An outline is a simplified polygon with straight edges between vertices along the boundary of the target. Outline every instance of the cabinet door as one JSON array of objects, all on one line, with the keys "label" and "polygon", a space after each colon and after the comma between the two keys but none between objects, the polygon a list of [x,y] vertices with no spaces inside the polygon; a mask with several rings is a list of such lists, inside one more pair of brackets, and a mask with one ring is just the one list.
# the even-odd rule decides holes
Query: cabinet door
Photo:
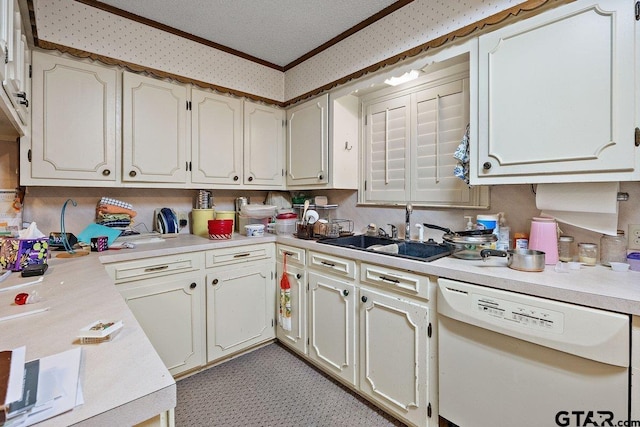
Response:
[{"label": "cabinet door", "polygon": [[233,268],[226,269],[220,268],[210,270],[207,276],[207,359],[211,362],[264,341],[275,338],[274,316],[275,312],[275,281],[273,275],[273,262],[247,265],[238,265]]},{"label": "cabinet door", "polygon": [[118,169],[116,162],[119,139],[117,135],[117,70],[42,53],[33,52],[33,109],[31,178],[44,178],[101,181],[111,183],[115,182]]},{"label": "cabinet door", "polygon": [[123,181],[134,182],[184,183],[186,179],[188,130],[187,115],[187,86],[180,85],[127,72],[123,72]]},{"label": "cabinet door", "polygon": [[[359,312],[360,328],[360,389],[381,405],[414,425],[424,426],[428,416],[429,397],[427,384],[428,362],[428,350],[427,331],[429,319],[427,307],[410,302],[397,297],[362,288],[360,292]],[[438,420],[434,419],[432,425],[438,425]]]},{"label": "cabinet door", "polygon": [[410,144],[410,96],[407,95],[370,105],[367,110],[366,137],[364,145],[365,151],[365,198],[367,202],[401,202],[407,200],[407,186],[410,168],[407,160]]},{"label": "cabinet door", "polygon": [[328,178],[328,93],[320,97],[294,107],[287,111],[287,186],[327,184]]},{"label": "cabinet door", "polygon": [[0,53],[2,60],[0,63],[0,78],[2,82],[5,79],[6,63],[11,57],[12,53],[11,52],[13,41],[14,9],[14,4],[15,0],[0,0]]},{"label": "cabinet door", "polygon": [[191,181],[195,183],[234,185],[239,186],[241,183],[243,154],[242,101],[239,99],[218,95],[198,89],[192,89],[192,103],[191,126],[192,137],[191,148],[192,157]]},{"label": "cabinet door", "polygon": [[[281,322],[277,322],[276,335],[280,342],[304,354],[307,354],[307,335],[306,331],[307,325],[306,318],[307,314],[306,293],[306,273],[303,268],[294,267],[289,264],[287,266],[286,272],[283,272],[283,263],[277,262],[277,275],[276,292],[279,296],[280,290],[280,281],[284,273],[288,277],[290,288],[291,322],[291,330],[285,330]],[[279,308],[279,303],[276,303],[276,312]]]},{"label": "cabinet door", "polygon": [[308,297],[309,309],[308,321],[309,325],[309,357],[320,364],[327,371],[354,385],[356,384],[355,325],[355,287],[352,283],[309,272],[309,293]]},{"label": "cabinet door", "polygon": [[270,188],[280,188],[284,185],[283,170],[284,158],[283,154],[284,144],[284,111],[268,106],[245,101],[244,106],[244,184],[254,186],[262,186]]},{"label": "cabinet door", "polygon": [[118,289],[154,347],[173,376],[205,364],[204,349],[204,302],[205,285],[201,274],[179,275],[140,281],[125,285],[116,285]]},{"label": "cabinet door", "polygon": [[589,174],[633,170],[635,162],[634,131],[634,15],[627,0],[582,1],[563,6],[479,37],[479,143],[476,174],[479,183],[544,182],[574,180],[577,172],[582,180],[590,180]]}]

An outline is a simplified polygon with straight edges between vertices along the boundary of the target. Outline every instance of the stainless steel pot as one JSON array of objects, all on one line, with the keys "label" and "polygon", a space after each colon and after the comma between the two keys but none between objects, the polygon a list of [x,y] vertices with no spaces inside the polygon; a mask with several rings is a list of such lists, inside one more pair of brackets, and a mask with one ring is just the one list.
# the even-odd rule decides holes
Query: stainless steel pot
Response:
[{"label": "stainless steel pot", "polygon": [[468,230],[462,231],[452,231],[451,229],[431,224],[423,223],[424,227],[440,230],[446,232],[443,236],[443,242],[448,246],[451,251],[453,256],[457,258],[471,260],[477,260],[481,259],[480,250],[483,249],[482,245],[490,244],[497,241],[497,236],[493,234],[493,229]]},{"label": "stainless steel pot", "polygon": [[545,265],[545,253],[537,250],[521,249],[502,251],[489,249],[485,249],[480,252],[481,259],[485,260],[490,256],[507,257],[507,266],[512,269],[528,272],[539,272],[544,271]]}]

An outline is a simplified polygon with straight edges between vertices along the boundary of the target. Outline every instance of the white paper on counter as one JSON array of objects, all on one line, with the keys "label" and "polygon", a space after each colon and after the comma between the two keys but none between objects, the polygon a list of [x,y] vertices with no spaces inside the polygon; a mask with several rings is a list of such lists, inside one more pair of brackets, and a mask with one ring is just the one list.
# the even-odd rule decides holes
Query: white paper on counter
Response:
[{"label": "white paper on counter", "polygon": [[536,194],[536,207],[542,211],[542,215],[554,217],[557,221],[604,234],[616,235],[618,222],[618,205],[617,196],[619,189],[619,182],[604,182],[600,183],[576,183],[538,184]]}]

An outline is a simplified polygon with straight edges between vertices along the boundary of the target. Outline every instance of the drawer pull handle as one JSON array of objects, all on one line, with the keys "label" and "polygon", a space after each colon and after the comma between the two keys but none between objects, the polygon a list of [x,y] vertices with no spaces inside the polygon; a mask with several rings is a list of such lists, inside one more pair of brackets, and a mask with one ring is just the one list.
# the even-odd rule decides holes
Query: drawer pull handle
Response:
[{"label": "drawer pull handle", "polygon": [[399,280],[393,279],[388,278],[384,276],[379,276],[379,278],[380,280],[390,282],[395,284],[399,284],[400,282]]},{"label": "drawer pull handle", "polygon": [[161,271],[169,268],[169,266],[167,265],[162,265],[164,266],[152,267],[147,268],[143,271],[147,272],[150,272]]},{"label": "drawer pull handle", "polygon": [[246,257],[252,255],[249,253],[241,253],[243,254],[238,254],[234,255],[234,258],[239,258]]},{"label": "drawer pull handle", "polygon": [[333,263],[328,262],[324,261],[321,261],[321,264],[326,265],[324,266],[335,267],[335,264]]},{"label": "drawer pull handle", "polygon": [[292,256],[296,254],[287,251],[283,251],[283,256]]},{"label": "drawer pull handle", "polygon": [[344,295],[342,296],[346,296],[345,297],[349,295],[349,290],[345,289],[346,290],[343,290],[342,294]]},{"label": "drawer pull handle", "polygon": [[198,285],[194,282],[190,284],[190,289],[195,289],[197,286]]}]

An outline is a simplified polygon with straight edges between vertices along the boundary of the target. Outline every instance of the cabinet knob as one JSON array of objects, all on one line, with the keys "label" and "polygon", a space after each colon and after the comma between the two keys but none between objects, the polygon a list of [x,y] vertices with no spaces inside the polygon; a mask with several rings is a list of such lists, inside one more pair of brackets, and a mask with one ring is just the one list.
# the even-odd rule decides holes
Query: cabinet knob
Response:
[{"label": "cabinet knob", "polygon": [[106,169],[102,171],[102,175],[105,176],[109,176],[111,172],[110,171],[109,169]]},{"label": "cabinet knob", "polygon": [[248,181],[251,182],[253,181],[253,177],[251,175],[249,178],[248,176]]},{"label": "cabinet knob", "polygon": [[132,170],[132,171],[129,172],[129,176],[131,177],[135,177],[137,174],[136,172]]},{"label": "cabinet knob", "polygon": [[319,174],[318,176],[318,180],[323,180],[324,176],[323,174]]},{"label": "cabinet knob", "polygon": [[349,292],[346,288],[345,290],[343,290],[342,294],[344,295],[342,296],[346,296],[345,297],[349,295]]},{"label": "cabinet knob", "polygon": [[195,289],[197,286],[198,285],[194,282],[190,284],[190,289]]},{"label": "cabinet knob", "polygon": [[366,303],[368,299],[367,296],[362,296],[361,299],[362,302],[365,303]]},{"label": "cabinet knob", "polygon": [[297,273],[299,274],[296,274],[296,277],[298,280],[301,279],[302,275],[301,277],[301,274]]},{"label": "cabinet knob", "polygon": [[484,162],[483,167],[484,170],[488,170],[491,169],[492,166],[491,162]]},{"label": "cabinet knob", "polygon": [[238,181],[239,177],[237,175],[233,177],[233,181]]},{"label": "cabinet knob", "polygon": [[213,286],[214,285],[218,284],[218,279],[214,279],[212,282]]}]

